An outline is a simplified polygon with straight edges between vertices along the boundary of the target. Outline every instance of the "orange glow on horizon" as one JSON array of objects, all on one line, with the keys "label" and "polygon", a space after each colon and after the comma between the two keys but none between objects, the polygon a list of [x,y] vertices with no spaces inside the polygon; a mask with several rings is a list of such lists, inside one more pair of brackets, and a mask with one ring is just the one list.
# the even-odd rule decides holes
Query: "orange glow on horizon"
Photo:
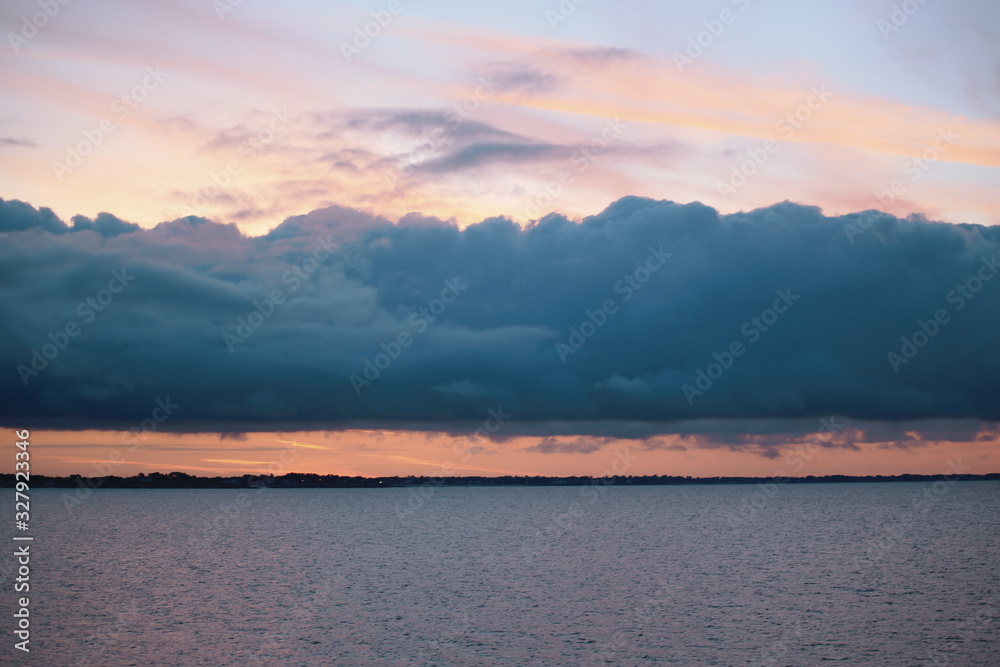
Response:
[{"label": "orange glow on horizon", "polygon": [[[497,476],[501,475],[602,476],[623,470],[626,475],[737,476],[771,477],[842,474],[853,475],[937,474],[945,471],[949,461],[961,461],[974,475],[1000,471],[996,439],[965,442],[929,442],[903,449],[880,443],[858,443],[858,449],[839,448],[801,449],[808,440],[781,447],[776,458],[768,458],[756,451],[738,450],[718,445],[695,447],[669,435],[657,440],[667,448],[648,449],[650,441],[616,440],[590,453],[527,451],[542,438],[519,436],[500,442],[477,441],[470,450],[470,439],[438,433],[360,431],[245,434],[244,439],[220,439],[217,434],[150,434],[134,446],[122,443],[120,432],[85,431],[73,432],[40,430],[31,433],[32,472],[39,475],[132,476],[140,473],[184,471],[210,475],[283,474],[291,472],[356,476]],[[570,446],[577,438],[556,438]],[[13,472],[12,463],[6,462],[3,472]]]}]

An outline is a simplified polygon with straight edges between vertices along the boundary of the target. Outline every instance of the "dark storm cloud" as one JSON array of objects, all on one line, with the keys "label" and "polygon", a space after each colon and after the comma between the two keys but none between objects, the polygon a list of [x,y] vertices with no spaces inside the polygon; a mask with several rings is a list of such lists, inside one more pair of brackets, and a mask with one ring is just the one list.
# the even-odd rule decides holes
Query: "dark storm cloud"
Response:
[{"label": "dark storm cloud", "polygon": [[[628,197],[578,224],[552,215],[525,229],[498,217],[460,230],[445,222],[412,214],[398,224],[337,206],[290,218],[263,237],[244,237],[236,227],[191,217],[140,230],[109,215],[66,225],[50,212],[15,201],[0,204],[0,366],[5,374],[0,421],[11,427],[127,429],[150,417],[161,398],[177,405],[159,430],[238,432],[362,427],[470,432],[482,426],[490,408],[511,416],[494,436],[498,441],[522,434],[649,438],[659,433],[701,433],[721,447],[771,450],[795,435],[821,432],[819,419],[836,414],[854,427],[830,436],[830,446],[851,446],[855,440],[909,443],[908,430],[974,441],[983,431],[980,422],[1000,420],[999,280],[992,280],[1000,229],[880,216],[827,218],[814,208],[787,203],[723,217],[710,207]],[[80,329],[71,339],[62,337],[70,322]],[[860,225],[851,243],[844,224]],[[926,343],[910,350],[901,338]],[[889,352],[906,359],[893,367]],[[735,342],[744,350],[729,360]],[[39,374],[23,373],[35,361]]]},{"label": "dark storm cloud", "polygon": [[6,201],[0,198],[0,232],[22,231],[32,229],[42,229],[55,235],[84,230],[92,230],[103,236],[108,237],[140,229],[138,225],[126,222],[108,213],[99,213],[94,220],[79,215],[72,218],[72,225],[68,226],[62,221],[48,208],[36,209],[28,204],[16,200]]},{"label": "dark storm cloud", "polygon": [[107,237],[138,230],[140,226],[126,222],[110,214],[101,212],[92,220],[84,216],[78,215],[73,217],[71,231],[91,230],[95,231],[101,235]]}]

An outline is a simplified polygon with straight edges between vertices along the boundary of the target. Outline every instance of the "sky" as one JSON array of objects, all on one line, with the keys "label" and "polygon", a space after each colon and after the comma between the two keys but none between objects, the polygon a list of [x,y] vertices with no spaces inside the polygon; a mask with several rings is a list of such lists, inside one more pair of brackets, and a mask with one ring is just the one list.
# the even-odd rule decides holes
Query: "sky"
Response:
[{"label": "sky", "polygon": [[0,7],[4,39],[0,61],[0,358],[3,426],[32,429],[36,474],[133,474],[152,471],[221,474],[304,472],[359,475],[604,474],[759,475],[941,473],[958,460],[973,473],[996,472],[1000,421],[997,258],[1000,209],[1000,6],[988,1],[924,2],[513,2],[493,7],[450,2],[267,3],[254,0],[17,2]]}]

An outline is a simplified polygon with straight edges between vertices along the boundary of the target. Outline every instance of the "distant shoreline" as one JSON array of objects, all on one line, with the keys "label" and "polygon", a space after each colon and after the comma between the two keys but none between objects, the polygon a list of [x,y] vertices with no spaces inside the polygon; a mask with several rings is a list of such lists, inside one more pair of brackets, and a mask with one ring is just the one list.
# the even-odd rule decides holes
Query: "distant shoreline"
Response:
[{"label": "distant shoreline", "polygon": [[[240,489],[264,487],[275,488],[403,488],[421,486],[479,487],[484,486],[577,486],[596,485],[641,486],[668,486],[722,484],[771,484],[852,483],[961,481],[1000,481],[1000,473],[947,475],[943,474],[914,474],[862,476],[838,475],[796,477],[701,477],[653,475],[600,477],[580,476],[553,477],[547,476],[500,476],[496,477],[468,476],[441,477],[409,476],[369,477],[291,473],[279,476],[246,475],[231,477],[200,477],[177,472],[167,474],[155,473],[130,477],[107,476],[101,477],[32,475],[30,482],[31,488],[114,488]],[[14,488],[15,474],[0,474],[0,488]]]}]

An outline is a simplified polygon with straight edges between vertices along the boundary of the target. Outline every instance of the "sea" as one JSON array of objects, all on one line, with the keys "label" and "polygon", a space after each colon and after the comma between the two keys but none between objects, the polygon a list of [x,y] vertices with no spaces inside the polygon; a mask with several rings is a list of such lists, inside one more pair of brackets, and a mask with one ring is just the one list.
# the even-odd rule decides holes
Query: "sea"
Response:
[{"label": "sea", "polygon": [[337,665],[712,665],[739,666],[892,665],[1000,666],[1000,482],[943,480],[932,482],[651,486],[443,487],[351,489],[137,490],[31,490],[30,654],[13,650],[14,558],[2,558],[3,663],[54,666]]}]

